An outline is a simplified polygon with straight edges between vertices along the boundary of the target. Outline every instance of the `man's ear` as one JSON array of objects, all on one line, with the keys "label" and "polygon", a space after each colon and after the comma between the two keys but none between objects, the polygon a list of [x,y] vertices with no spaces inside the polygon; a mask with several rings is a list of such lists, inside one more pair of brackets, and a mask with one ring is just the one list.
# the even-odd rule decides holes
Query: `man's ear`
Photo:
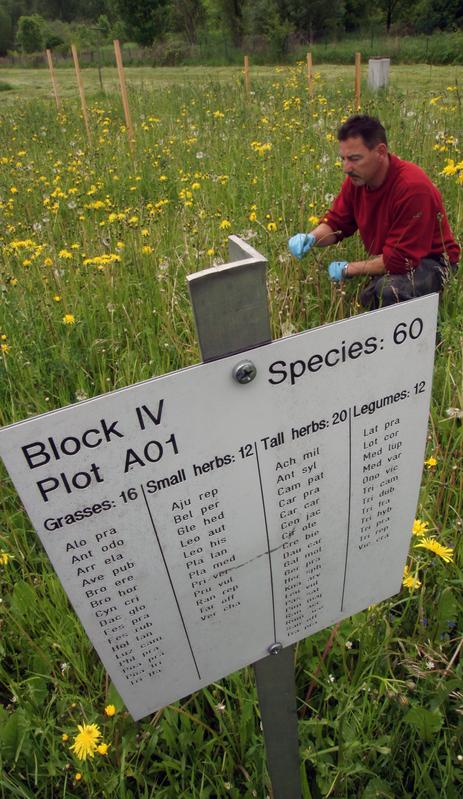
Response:
[{"label": "man's ear", "polygon": [[381,142],[377,146],[377,153],[383,157],[387,155],[388,153],[388,148],[386,144]]}]

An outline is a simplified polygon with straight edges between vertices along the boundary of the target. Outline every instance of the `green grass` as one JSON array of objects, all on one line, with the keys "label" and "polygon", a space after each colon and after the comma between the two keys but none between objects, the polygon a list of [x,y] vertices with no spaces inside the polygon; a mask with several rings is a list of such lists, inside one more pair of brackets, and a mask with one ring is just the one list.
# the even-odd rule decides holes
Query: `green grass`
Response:
[{"label": "green grass", "polygon": [[[0,346],[0,425],[199,361],[185,276],[226,258],[227,233],[242,235],[269,258],[268,284],[273,334],[301,330],[357,313],[358,282],[351,281],[342,292],[327,282],[325,265],[334,257],[359,259],[364,251],[356,238],[295,265],[287,253],[287,236],[310,227],[309,216],[322,214],[341,182],[333,132],[353,106],[353,69],[321,67],[313,102],[308,100],[304,68],[255,70],[250,101],[245,100],[240,70],[129,70],[130,104],[136,132],[135,154],[130,156],[119,97],[107,87],[106,97],[98,93],[97,74],[85,70],[93,145],[87,143],[71,74],[63,114],[57,117],[44,73],[17,73],[16,101],[1,103],[0,150]],[[304,799],[326,797],[456,798],[462,794],[462,668],[459,652],[462,611],[462,428],[458,413],[463,406],[461,273],[448,289],[441,310],[427,453],[436,457],[437,466],[424,469],[418,515],[443,544],[454,549],[453,564],[411,544],[409,563],[422,585],[340,623],[325,659],[321,655],[332,631],[323,631],[297,645],[296,671]],[[2,570],[0,614],[0,797],[208,799],[265,797],[269,790],[252,670],[246,669],[136,724],[127,716],[73,611],[3,470],[0,503],[0,550],[12,557]],[[442,176],[447,159],[461,162],[461,113],[455,68],[394,68],[390,92],[363,96],[363,110],[378,114],[387,126],[392,150],[419,163],[440,187],[456,237],[463,239],[462,170]],[[68,748],[82,721],[99,724],[110,747],[108,754],[80,764]],[[106,702],[114,702],[119,710],[110,720],[102,714]],[[72,326],[62,323],[66,313],[75,316]],[[261,155],[255,142],[272,144]]]}]

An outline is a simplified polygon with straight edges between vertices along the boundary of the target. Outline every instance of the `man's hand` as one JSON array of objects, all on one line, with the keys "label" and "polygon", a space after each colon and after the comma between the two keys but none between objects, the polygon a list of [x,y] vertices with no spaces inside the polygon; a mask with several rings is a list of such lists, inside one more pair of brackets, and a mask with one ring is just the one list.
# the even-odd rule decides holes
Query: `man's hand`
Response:
[{"label": "man's hand", "polygon": [[346,261],[334,261],[329,264],[328,269],[328,273],[330,278],[335,281],[340,281],[346,279],[345,270],[349,262]]},{"label": "man's hand", "polygon": [[299,233],[290,238],[288,242],[288,247],[291,254],[300,260],[312,247],[316,243],[316,239],[314,235],[310,233]]}]

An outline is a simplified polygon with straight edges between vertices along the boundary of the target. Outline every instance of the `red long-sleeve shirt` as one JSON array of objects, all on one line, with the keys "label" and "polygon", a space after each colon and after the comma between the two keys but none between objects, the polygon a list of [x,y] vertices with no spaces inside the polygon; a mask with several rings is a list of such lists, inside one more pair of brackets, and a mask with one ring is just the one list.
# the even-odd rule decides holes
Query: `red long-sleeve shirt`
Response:
[{"label": "red long-sleeve shirt", "polygon": [[340,239],[351,235],[358,229],[365,247],[370,257],[382,255],[387,272],[398,274],[405,273],[416,267],[422,257],[446,254],[451,263],[456,263],[460,255],[460,247],[456,242],[450,228],[444,208],[441,194],[422,169],[391,154],[389,168],[384,182],[378,189],[370,189],[365,185],[356,187],[349,177],[346,178],[332,207],[322,219],[335,231],[340,231]]}]

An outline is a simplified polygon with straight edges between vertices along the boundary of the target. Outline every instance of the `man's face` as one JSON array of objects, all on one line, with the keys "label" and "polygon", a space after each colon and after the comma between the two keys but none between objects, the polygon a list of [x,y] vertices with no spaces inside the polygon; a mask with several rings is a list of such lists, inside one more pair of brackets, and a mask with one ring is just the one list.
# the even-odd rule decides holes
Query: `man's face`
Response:
[{"label": "man's face", "polygon": [[339,143],[339,152],[342,163],[343,171],[352,181],[357,186],[367,185],[372,188],[378,187],[384,180],[388,165],[387,146],[383,143],[376,145],[373,149],[369,149],[365,144],[362,137],[351,137]]}]

